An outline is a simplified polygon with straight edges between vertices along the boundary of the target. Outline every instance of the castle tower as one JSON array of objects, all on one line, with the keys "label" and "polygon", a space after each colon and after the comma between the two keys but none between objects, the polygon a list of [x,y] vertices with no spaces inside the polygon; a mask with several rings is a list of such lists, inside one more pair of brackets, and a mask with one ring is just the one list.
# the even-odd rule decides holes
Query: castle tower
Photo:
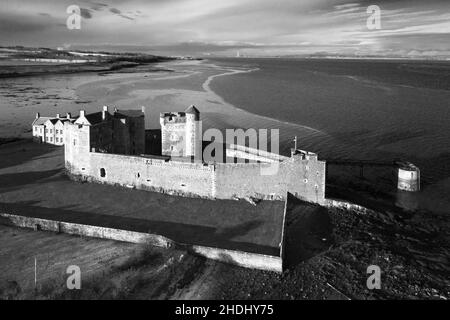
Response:
[{"label": "castle tower", "polygon": [[161,113],[160,118],[162,141],[162,154],[174,157],[191,157],[199,158],[201,154],[201,128],[199,120],[200,118],[200,113],[195,106],[191,106],[184,112],[171,112]]},{"label": "castle tower", "polygon": [[400,163],[398,170],[398,189],[405,191],[416,192],[420,190],[420,169],[411,163],[406,162],[404,163]]}]

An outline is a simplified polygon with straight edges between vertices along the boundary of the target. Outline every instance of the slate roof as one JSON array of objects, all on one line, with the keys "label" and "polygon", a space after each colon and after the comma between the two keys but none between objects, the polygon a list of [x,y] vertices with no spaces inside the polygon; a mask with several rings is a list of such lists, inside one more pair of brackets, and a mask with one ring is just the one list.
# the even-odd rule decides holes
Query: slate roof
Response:
[{"label": "slate roof", "polygon": [[201,112],[193,105],[192,105],[186,109],[185,112],[185,113],[194,114],[198,114]]},{"label": "slate roof", "polygon": [[36,125],[44,125],[44,123],[48,120],[52,118],[50,117],[40,117],[36,119],[35,119],[32,124],[33,126]]},{"label": "slate roof", "polygon": [[114,113],[114,116],[118,118],[125,117],[139,117],[144,116],[144,113],[141,111],[143,110],[116,110],[118,111]]},{"label": "slate roof", "polygon": [[103,121],[102,112],[103,111],[99,112],[98,112],[85,115],[85,117],[89,122],[92,126],[93,125],[97,124]]}]

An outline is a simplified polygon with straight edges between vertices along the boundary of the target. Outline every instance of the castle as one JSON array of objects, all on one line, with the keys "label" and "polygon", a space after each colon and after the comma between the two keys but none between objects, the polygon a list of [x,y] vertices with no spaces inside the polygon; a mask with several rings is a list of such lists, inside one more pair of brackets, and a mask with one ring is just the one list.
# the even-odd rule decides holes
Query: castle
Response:
[{"label": "castle", "polygon": [[[193,105],[183,112],[169,112],[160,114],[161,134],[161,143],[160,154],[146,154],[145,110],[124,111],[115,109],[112,114],[106,105],[101,112],[87,114],[82,110],[77,120],[64,122],[64,134],[65,164],[68,174],[74,178],[87,181],[111,184],[184,196],[224,199],[249,198],[273,200],[285,199],[287,192],[303,200],[321,204],[325,203],[325,162],[318,160],[318,156],[314,153],[293,149],[290,158],[244,146],[224,146],[226,156],[251,160],[249,163],[241,162],[235,163],[208,161],[202,158],[202,135],[200,122],[200,113]],[[276,163],[276,170],[269,174],[261,174],[265,169],[269,169]]]}]

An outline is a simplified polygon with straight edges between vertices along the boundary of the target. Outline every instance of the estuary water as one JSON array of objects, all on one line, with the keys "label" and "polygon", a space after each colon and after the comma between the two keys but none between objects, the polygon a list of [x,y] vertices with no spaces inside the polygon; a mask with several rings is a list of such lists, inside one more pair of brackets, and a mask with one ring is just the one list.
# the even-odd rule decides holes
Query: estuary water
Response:
[{"label": "estuary water", "polygon": [[159,128],[159,112],[182,111],[192,103],[200,110],[204,129],[211,127],[220,129],[233,128],[280,129],[280,152],[288,155],[294,136],[298,136],[299,148],[319,153],[321,159],[339,158],[385,160],[401,158],[413,162],[421,169],[423,189],[417,196],[426,209],[444,213],[450,213],[450,63],[442,62],[350,60],[252,59],[239,59],[235,58],[198,61],[176,61],[110,73],[49,74],[43,75],[0,79],[0,137],[14,136],[31,137],[31,124],[37,111],[46,116],[69,112],[76,114],[82,109],[91,112],[99,111],[103,105],[125,109],[139,109],[146,106],[146,129]]},{"label": "estuary water", "polygon": [[363,60],[263,59],[222,59],[213,61],[219,65],[238,66],[257,70],[252,72],[236,74],[231,77],[218,77],[211,84],[211,89],[232,105],[260,115],[316,129],[327,135],[314,140],[300,138],[299,147],[318,152],[322,158],[367,159],[374,160],[403,159],[412,162],[420,167],[425,188],[421,195],[428,199],[427,208],[450,213],[450,62]]}]

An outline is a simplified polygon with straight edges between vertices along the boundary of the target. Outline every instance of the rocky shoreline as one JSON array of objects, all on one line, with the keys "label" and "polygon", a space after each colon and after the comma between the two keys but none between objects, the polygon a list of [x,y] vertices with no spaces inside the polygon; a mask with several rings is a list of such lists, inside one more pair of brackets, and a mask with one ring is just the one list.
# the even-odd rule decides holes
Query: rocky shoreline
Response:
[{"label": "rocky shoreline", "polygon": [[[302,245],[310,250],[311,257],[290,266],[283,275],[277,276],[267,273],[241,269],[225,274],[216,298],[231,299],[442,299],[447,300],[450,296],[447,278],[450,270],[449,263],[449,220],[447,216],[442,216],[427,212],[417,212],[413,214],[396,215],[369,210],[363,211],[331,208],[324,209],[323,216],[329,220],[331,231],[327,234],[323,224],[302,232],[319,241],[303,241]],[[369,290],[366,285],[368,275],[367,267],[371,265],[378,265],[381,270],[381,289]],[[288,244],[300,240],[291,232],[296,229],[296,224],[305,224],[305,217],[301,214],[288,219]]]}]

